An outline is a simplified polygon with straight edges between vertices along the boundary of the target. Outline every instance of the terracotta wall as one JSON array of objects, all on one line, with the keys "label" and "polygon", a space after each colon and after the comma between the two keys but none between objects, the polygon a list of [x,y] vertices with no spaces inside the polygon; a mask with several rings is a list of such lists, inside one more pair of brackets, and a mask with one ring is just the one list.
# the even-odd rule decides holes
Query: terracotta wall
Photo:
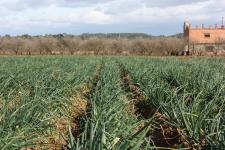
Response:
[{"label": "terracotta wall", "polygon": [[[206,43],[204,44],[211,43],[216,43],[220,41],[221,41],[221,39],[225,41],[225,29],[217,29],[213,28],[211,29],[207,28],[209,29],[203,28],[205,29],[200,28],[202,29],[191,28],[190,30],[189,28],[189,42],[200,43]],[[205,37],[208,35],[210,35],[210,37]]]}]

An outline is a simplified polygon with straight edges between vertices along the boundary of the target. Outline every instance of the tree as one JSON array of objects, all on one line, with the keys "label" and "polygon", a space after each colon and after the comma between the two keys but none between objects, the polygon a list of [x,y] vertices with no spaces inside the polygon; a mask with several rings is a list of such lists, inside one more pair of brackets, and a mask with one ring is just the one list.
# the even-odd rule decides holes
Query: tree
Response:
[{"label": "tree", "polygon": [[40,49],[40,54],[52,54],[52,51],[56,49],[57,49],[57,42],[58,42],[56,38],[50,37],[42,37],[39,39]]}]

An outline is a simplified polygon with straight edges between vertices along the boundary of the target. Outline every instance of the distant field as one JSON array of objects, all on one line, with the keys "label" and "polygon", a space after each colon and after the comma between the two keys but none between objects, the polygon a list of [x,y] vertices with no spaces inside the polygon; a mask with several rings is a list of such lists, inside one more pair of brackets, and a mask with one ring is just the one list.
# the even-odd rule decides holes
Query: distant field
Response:
[{"label": "distant field", "polygon": [[170,57],[162,59],[158,58],[138,57],[63,56],[50,56],[14,57],[0,57],[0,150],[27,149],[64,149],[87,150],[104,149],[121,150],[130,149],[134,150],[145,149],[171,149],[175,148],[198,149],[223,149],[225,146],[225,60],[218,58],[199,58],[181,59]]}]

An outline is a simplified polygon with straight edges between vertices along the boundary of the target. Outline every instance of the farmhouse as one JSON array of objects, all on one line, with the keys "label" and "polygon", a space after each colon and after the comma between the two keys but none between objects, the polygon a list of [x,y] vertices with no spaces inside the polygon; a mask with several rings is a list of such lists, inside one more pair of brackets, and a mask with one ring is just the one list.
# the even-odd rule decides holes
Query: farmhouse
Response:
[{"label": "farmhouse", "polygon": [[223,18],[222,20],[222,24],[223,25],[219,26],[217,24],[214,26],[205,27],[203,23],[201,27],[195,26],[197,27],[192,27],[190,23],[186,22],[184,24],[184,39],[186,43],[185,53],[188,54],[201,54],[210,53],[214,54],[223,53],[225,50],[225,29],[223,21]]}]

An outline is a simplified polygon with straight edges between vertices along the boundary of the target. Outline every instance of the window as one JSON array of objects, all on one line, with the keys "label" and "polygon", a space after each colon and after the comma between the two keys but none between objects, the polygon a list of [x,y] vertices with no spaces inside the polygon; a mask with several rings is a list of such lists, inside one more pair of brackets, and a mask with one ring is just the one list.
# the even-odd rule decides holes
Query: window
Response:
[{"label": "window", "polygon": [[215,46],[211,45],[207,46],[205,46],[206,51],[210,52],[215,50]]},{"label": "window", "polygon": [[210,38],[210,33],[205,33],[204,36],[206,38]]}]

